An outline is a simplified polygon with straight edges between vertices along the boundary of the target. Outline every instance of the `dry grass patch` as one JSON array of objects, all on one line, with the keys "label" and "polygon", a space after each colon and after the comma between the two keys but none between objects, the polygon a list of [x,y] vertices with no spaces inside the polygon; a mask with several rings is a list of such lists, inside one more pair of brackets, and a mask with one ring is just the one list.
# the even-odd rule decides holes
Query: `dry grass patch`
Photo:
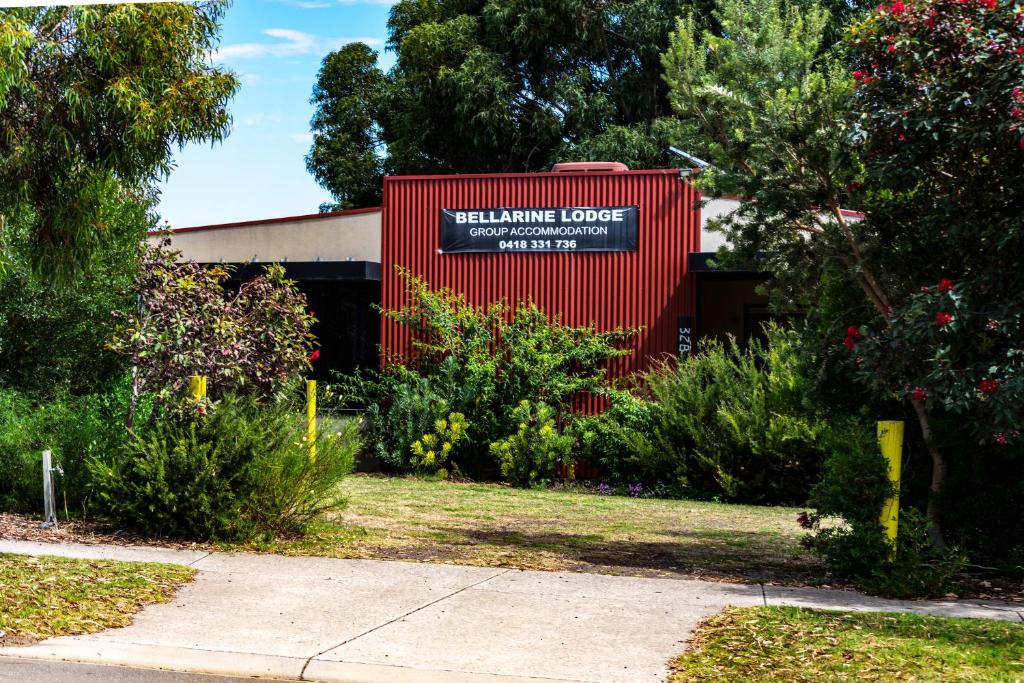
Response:
[{"label": "dry grass patch", "polygon": [[496,484],[462,483],[396,477],[354,476],[345,481],[342,488],[349,502],[347,510],[298,541],[269,544],[258,549],[295,554],[314,554],[345,557],[445,562],[485,566],[511,566],[528,569],[581,571],[630,575],[803,583],[817,581],[824,573],[823,565],[799,545],[806,532],[795,522],[799,510],[702,502],[602,496],[577,492],[514,488]]},{"label": "dry grass patch", "polygon": [[192,568],[161,564],[69,559],[45,556],[38,557],[0,554],[0,646],[22,644],[54,636],[92,633],[107,628],[126,626],[131,623],[132,616],[146,605],[168,601],[180,585],[191,580],[195,573]]}]

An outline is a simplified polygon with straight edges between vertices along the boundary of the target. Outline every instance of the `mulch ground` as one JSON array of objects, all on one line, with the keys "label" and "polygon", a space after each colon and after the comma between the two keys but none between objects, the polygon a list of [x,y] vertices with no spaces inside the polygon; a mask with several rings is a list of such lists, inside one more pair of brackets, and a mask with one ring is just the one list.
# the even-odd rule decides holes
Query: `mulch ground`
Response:
[{"label": "mulch ground", "polygon": [[171,539],[151,538],[98,522],[75,520],[59,523],[57,528],[41,528],[39,519],[20,514],[0,513],[0,539],[52,543],[74,543],[95,545],[106,544],[125,546],[146,546],[188,550],[213,550],[214,546],[210,544],[187,542]]}]

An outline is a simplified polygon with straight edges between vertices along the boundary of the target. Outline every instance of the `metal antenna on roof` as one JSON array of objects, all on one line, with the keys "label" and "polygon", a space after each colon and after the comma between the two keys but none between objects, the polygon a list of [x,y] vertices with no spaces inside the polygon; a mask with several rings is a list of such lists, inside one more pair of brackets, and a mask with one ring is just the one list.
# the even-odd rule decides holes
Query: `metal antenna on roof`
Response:
[{"label": "metal antenna on roof", "polygon": [[673,153],[684,158],[695,165],[702,170],[708,168],[714,168],[713,164],[698,158],[688,153],[673,146],[669,146],[668,150]]}]

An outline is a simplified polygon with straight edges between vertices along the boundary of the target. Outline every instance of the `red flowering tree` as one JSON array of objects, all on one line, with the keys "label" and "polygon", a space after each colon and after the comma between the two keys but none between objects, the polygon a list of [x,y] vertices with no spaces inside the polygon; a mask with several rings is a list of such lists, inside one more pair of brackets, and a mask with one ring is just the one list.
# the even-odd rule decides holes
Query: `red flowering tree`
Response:
[{"label": "red flowering tree", "polygon": [[316,338],[309,332],[314,319],[307,311],[305,297],[284,275],[283,266],[269,265],[263,274],[245,283],[232,295],[224,287],[231,273],[221,266],[204,267],[192,261],[178,261],[179,252],[170,251],[167,242],[147,249],[136,288],[138,308],[116,314],[119,322],[109,348],[130,358],[133,368],[133,396],[152,391],[161,402],[182,395],[192,375],[207,375],[210,391],[270,395],[290,380],[308,371],[319,353],[311,350]]},{"label": "red flowering tree", "polygon": [[[854,201],[866,209],[879,240],[890,247],[873,255],[878,270],[900,275],[890,308],[855,341],[852,357],[861,377],[908,397],[919,412],[953,415],[982,442],[1014,447],[1024,426],[1024,279],[1021,269],[1024,258],[1024,8],[1020,3],[994,0],[937,0],[905,3],[898,1],[880,6],[852,29],[848,38],[856,84],[851,124],[865,171]],[[937,506],[945,489],[947,463],[935,438],[925,433],[933,461],[930,514],[937,521]]]},{"label": "red flowering tree", "polygon": [[[1024,33],[1021,6],[988,0],[894,0],[866,14],[847,36],[845,50],[830,50],[824,38],[821,9],[773,0],[720,0],[718,17],[724,36],[698,31],[693,20],[681,20],[663,59],[673,109],[706,137],[709,160],[715,165],[698,180],[708,190],[751,199],[718,223],[732,247],[720,260],[761,267],[772,274],[773,300],[778,306],[803,309],[836,339],[835,352],[850,360],[858,376],[911,405],[932,460],[928,513],[933,542],[942,547],[941,502],[947,479],[947,455],[932,423],[948,414],[982,440],[1013,445],[1019,410],[1022,331],[1024,180]],[[852,217],[844,208],[861,209],[864,217]]]}]

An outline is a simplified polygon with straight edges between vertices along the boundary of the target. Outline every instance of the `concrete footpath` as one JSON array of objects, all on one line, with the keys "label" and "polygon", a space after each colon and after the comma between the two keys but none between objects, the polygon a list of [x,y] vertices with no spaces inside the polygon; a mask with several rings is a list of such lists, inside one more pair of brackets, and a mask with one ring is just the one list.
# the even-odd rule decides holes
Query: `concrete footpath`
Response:
[{"label": "concrete footpath", "polygon": [[727,606],[785,605],[864,611],[886,611],[1024,621],[1021,605],[976,601],[923,602],[885,600],[842,591],[529,571],[434,564],[195,552],[143,547],[36,543],[0,540],[0,552],[172,563],[198,568],[197,580],[181,589],[172,602],[146,607],[128,627],[86,636],[54,638],[32,646],[0,648],[0,669],[7,657],[76,661],[228,675],[360,683],[559,683],[654,683],[666,680],[669,660],[681,652],[699,621]]}]

